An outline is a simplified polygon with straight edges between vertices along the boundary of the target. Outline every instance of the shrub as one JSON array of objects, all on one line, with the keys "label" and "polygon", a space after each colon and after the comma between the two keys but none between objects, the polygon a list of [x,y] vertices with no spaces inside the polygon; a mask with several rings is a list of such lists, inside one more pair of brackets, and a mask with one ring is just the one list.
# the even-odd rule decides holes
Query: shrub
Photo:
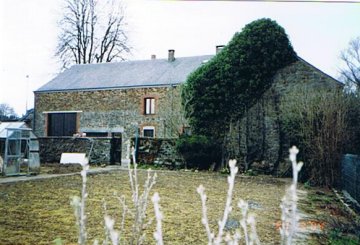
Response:
[{"label": "shrub", "polygon": [[194,135],[190,136],[180,136],[176,143],[176,148],[178,152],[182,155],[186,163],[186,168],[196,168],[202,170],[209,169],[212,164],[220,161],[220,148],[213,141],[206,137],[201,135]]},{"label": "shrub", "polygon": [[360,122],[360,91],[358,90],[355,92],[346,94],[347,99],[349,104],[347,113],[346,117],[347,127],[347,141],[345,145],[345,153],[351,154],[360,155],[360,147],[359,149],[360,141],[360,126],[359,128]]},{"label": "shrub", "polygon": [[304,170],[300,176],[302,181],[309,181],[314,184],[319,185],[332,186],[336,185],[336,181],[340,178],[340,165],[341,159],[348,134],[348,123],[346,119],[349,109],[349,101],[347,96],[340,90],[309,87],[300,86],[294,88],[285,95],[280,105],[282,124],[289,143],[299,145],[303,150],[301,156],[305,161]]}]

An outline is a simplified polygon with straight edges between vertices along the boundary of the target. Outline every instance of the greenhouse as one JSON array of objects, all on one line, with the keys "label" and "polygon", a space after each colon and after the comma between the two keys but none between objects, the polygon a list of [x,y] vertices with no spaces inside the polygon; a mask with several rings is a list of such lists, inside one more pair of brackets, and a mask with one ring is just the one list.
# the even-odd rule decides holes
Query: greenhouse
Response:
[{"label": "greenhouse", "polygon": [[38,141],[31,128],[30,128],[23,122],[0,122],[0,171],[2,175],[10,176],[15,175],[27,175],[36,174],[40,171],[39,145]]}]

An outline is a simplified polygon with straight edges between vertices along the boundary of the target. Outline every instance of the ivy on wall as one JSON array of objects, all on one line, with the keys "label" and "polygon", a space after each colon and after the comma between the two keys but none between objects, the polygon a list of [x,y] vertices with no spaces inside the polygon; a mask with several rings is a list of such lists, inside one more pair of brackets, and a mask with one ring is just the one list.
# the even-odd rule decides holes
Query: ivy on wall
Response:
[{"label": "ivy on wall", "polygon": [[271,19],[259,19],[246,25],[241,32],[235,34],[231,41],[216,56],[196,70],[189,76],[182,90],[182,103],[184,107],[186,116],[195,134],[204,135],[220,142],[227,131],[231,121],[236,120],[242,117],[247,108],[254,104],[272,83],[272,78],[278,70],[297,60],[297,56],[292,46],[284,29]]}]

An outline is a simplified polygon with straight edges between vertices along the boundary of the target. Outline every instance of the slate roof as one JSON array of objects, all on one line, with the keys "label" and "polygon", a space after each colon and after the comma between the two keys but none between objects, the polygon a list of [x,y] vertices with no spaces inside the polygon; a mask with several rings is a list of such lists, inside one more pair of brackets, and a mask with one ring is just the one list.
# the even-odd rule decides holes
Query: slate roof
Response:
[{"label": "slate roof", "polygon": [[166,59],[145,60],[135,61],[129,61],[113,63],[89,64],[75,65],[60,74],[52,80],[34,92],[44,92],[76,90],[91,90],[117,88],[150,87],[159,86],[174,85],[185,82],[188,75],[197,68],[205,61],[211,59],[214,55],[202,55],[204,56],[184,57],[177,58],[171,62]]}]

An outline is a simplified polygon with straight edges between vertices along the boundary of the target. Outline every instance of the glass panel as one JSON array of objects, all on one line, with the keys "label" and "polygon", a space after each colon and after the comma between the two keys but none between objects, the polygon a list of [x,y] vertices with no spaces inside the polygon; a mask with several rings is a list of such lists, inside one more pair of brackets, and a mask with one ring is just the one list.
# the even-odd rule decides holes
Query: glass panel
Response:
[{"label": "glass panel", "polygon": [[20,158],[12,157],[8,157],[7,162],[6,160],[6,165],[4,169],[6,175],[8,175],[20,173]]},{"label": "glass panel", "polygon": [[20,137],[25,138],[30,138],[30,130],[22,130],[21,132],[22,136]]},{"label": "glass panel", "polygon": [[154,136],[154,130],[152,129],[144,129],[143,132],[144,137],[149,137],[153,138]]},{"label": "glass panel", "polygon": [[146,98],[148,99],[145,99],[146,109],[145,110],[145,114],[150,114],[151,112],[150,103],[150,99]]},{"label": "glass panel", "polygon": [[153,98],[145,98],[144,103],[145,101],[145,114],[155,114],[155,99]]},{"label": "glass panel", "polygon": [[21,129],[7,129],[7,133],[5,155],[5,162],[4,171],[6,175],[8,175],[20,173],[20,166],[22,161],[21,148]]},{"label": "glass panel", "polygon": [[151,100],[151,114],[155,114],[155,100],[153,97]]}]

